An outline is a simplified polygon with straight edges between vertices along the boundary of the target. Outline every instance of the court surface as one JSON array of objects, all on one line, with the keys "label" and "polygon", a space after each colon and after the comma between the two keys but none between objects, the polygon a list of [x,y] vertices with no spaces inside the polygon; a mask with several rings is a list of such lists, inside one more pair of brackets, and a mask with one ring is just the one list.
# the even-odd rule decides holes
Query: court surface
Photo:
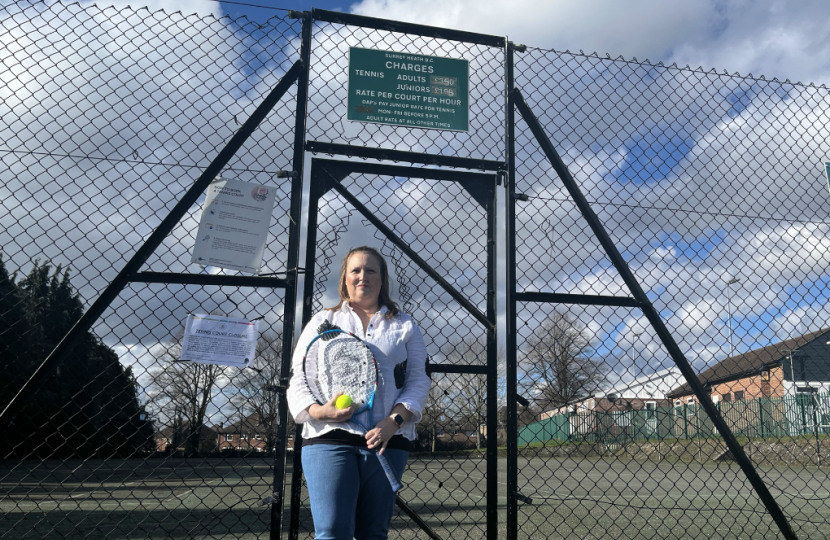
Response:
[{"label": "court surface", "polygon": [[[228,459],[35,462],[7,463],[0,468],[0,540],[54,538],[118,539],[123,538],[178,538],[244,539],[269,538],[271,509],[259,503],[272,492],[273,470],[267,459]],[[520,539],[579,538],[779,538],[779,532],[735,464],[646,463],[613,459],[553,459],[519,459],[519,493],[525,498],[518,504]],[[404,477],[405,487],[400,496],[442,538],[482,538],[485,534],[486,501],[485,460],[412,457]],[[766,468],[759,471],[801,538],[830,537],[830,484],[827,470]],[[390,538],[428,538],[405,513],[397,513]],[[506,502],[506,460],[499,459],[499,537],[505,538]],[[300,513],[301,538],[313,538],[310,514],[306,504]],[[287,506],[282,520],[286,528],[289,517]]]}]

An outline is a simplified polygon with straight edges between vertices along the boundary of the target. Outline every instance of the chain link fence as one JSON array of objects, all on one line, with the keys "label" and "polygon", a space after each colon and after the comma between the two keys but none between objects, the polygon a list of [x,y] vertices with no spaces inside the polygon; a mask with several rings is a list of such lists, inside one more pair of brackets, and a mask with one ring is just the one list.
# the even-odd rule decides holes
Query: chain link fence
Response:
[{"label": "chain link fence", "polygon": [[[310,25],[306,144],[317,152],[303,179],[309,222],[291,223],[292,180],[279,173],[296,169],[294,141],[298,91],[293,85],[222,171],[222,176],[272,186],[277,192],[262,273],[289,277],[290,229],[306,227],[305,310],[336,304],[337,265],[350,247],[367,244],[379,247],[394,270],[396,300],[422,326],[431,356],[433,387],[406,473],[392,538],[589,538],[612,535],[633,538],[775,538],[784,536],[641,308],[606,300],[635,297],[561,182],[526,120],[516,115],[514,195],[497,184],[496,170],[506,170],[505,81],[513,77],[524,98],[755,469],[798,538],[830,536],[827,478],[830,376],[830,314],[827,309],[828,226],[826,88],[671,66],[530,48],[516,54],[512,74],[503,48],[406,30],[399,22],[375,29],[324,11],[304,21],[280,11],[266,22],[70,4],[17,2],[0,8],[0,224],[0,364],[0,408],[7,404],[301,55],[302,24]],[[4,432],[0,447],[0,538],[313,537],[313,524],[293,450],[294,422],[279,413],[280,366],[294,333],[295,289],[183,282],[174,275],[233,276],[234,272],[188,264],[205,196],[201,196],[141,268],[167,281],[128,284]],[[458,58],[470,61],[470,131],[425,130],[344,121],[349,46]],[[260,320],[256,371],[177,363],[186,314],[209,313]],[[448,158],[470,158],[488,174],[391,166],[402,154],[372,160],[337,157],[369,148]],[[520,297],[516,315],[516,351],[501,350],[505,289],[559,295],[557,304]],[[516,282],[508,284],[499,271],[511,255],[496,247],[515,234]],[[502,225],[508,203],[516,206],[516,231]],[[509,382],[507,366],[514,356],[516,378]],[[514,384],[519,403],[506,401]],[[279,457],[288,451],[285,479]],[[288,441],[275,437],[286,426]]]},{"label": "chain link fence", "polygon": [[[0,94],[1,211],[0,350],[4,374],[0,387],[2,409],[140,246],[299,55],[297,39],[302,24],[282,14],[262,22],[70,4],[18,2],[0,7]],[[144,538],[175,537],[257,538],[269,535],[272,512],[258,502],[272,494],[277,395],[267,389],[278,380],[286,295],[275,289],[165,283],[131,283],[120,294],[77,347],[3,433],[0,474],[0,538]],[[290,91],[223,171],[223,176],[273,186],[277,191],[263,273],[285,273],[291,179],[277,178],[277,171],[291,168],[296,90]],[[259,319],[258,371],[177,362],[187,313],[205,313]],[[189,263],[204,195],[141,268],[146,272],[224,274],[219,268],[204,269]]]},{"label": "chain link fence", "polygon": [[[530,48],[516,57],[516,83],[612,239],[684,353],[799,538],[828,535],[826,444],[820,408],[830,375],[827,299],[828,192],[823,163],[827,158],[827,88],[715,72]],[[519,537],[561,538],[621,535],[632,538],[778,538],[780,533],[641,309],[593,305],[521,303],[518,310],[518,391],[530,401],[519,416],[519,490],[531,503],[519,505]],[[517,119],[517,187],[529,200],[517,203],[517,290],[632,298],[630,291],[554,172],[527,124]],[[799,353],[806,361],[799,372]]]}]

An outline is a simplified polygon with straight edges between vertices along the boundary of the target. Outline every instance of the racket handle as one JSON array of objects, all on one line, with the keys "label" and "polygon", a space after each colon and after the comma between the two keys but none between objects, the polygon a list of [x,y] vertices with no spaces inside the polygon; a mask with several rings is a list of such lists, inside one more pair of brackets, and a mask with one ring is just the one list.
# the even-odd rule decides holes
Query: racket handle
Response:
[{"label": "racket handle", "polygon": [[393,491],[393,493],[397,493],[402,487],[402,484],[398,481],[395,473],[385,456],[378,453],[377,456],[381,465],[389,481]]}]

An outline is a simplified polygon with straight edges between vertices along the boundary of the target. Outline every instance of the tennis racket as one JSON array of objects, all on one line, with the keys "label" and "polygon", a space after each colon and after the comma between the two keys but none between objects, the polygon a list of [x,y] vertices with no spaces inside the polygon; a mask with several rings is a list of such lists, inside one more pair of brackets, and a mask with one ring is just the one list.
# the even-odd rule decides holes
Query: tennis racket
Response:
[{"label": "tennis racket", "polygon": [[[368,433],[372,424],[373,404],[378,382],[378,373],[377,364],[373,354],[363,341],[352,334],[325,323],[318,328],[318,333],[308,346],[303,361],[304,381],[310,392],[319,405],[324,405],[336,395],[342,392],[350,396],[356,408],[350,420]],[[385,456],[376,454],[394,492],[400,490],[402,486]]]}]

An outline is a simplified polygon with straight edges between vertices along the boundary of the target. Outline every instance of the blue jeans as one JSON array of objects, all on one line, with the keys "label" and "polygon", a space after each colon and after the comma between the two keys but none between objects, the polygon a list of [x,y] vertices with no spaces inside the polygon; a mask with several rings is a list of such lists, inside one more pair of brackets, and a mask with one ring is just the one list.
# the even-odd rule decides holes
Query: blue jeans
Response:
[{"label": "blue jeans", "polygon": [[[315,532],[315,540],[386,540],[395,504],[395,498],[388,480],[374,452],[367,449],[345,445],[316,444],[302,447],[302,465],[308,489]],[[384,454],[400,480],[408,458],[408,451],[387,449]]]}]

